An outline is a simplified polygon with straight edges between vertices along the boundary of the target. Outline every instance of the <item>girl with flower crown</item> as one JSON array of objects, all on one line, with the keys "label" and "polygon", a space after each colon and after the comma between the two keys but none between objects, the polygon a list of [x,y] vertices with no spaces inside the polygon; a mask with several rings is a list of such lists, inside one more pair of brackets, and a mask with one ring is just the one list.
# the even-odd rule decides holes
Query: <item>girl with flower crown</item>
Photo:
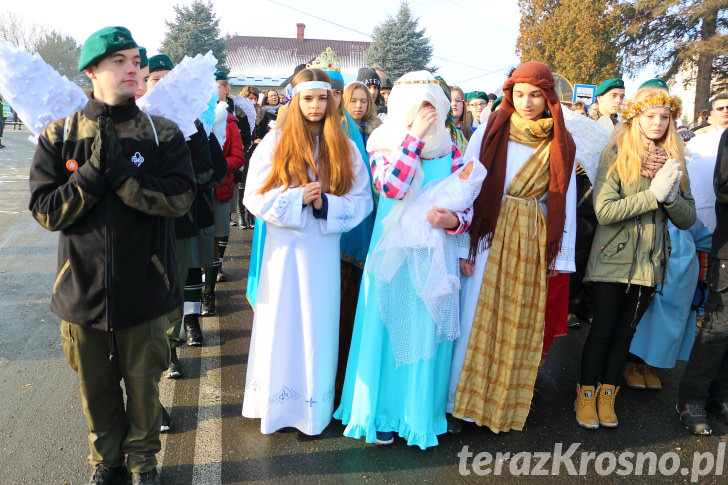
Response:
[{"label": "girl with flower crown", "polygon": [[356,226],[372,211],[372,199],[368,173],[355,146],[344,134],[331,92],[330,78],[319,69],[304,69],[293,79],[293,95],[287,115],[280,130],[272,130],[261,142],[251,159],[244,199],[245,206],[257,217],[265,221],[267,227],[248,362],[243,409],[243,416],[261,419],[261,432],[268,434],[284,427],[294,427],[309,435],[320,434],[332,418],[338,346],[340,271],[340,235]]},{"label": "girl with flower crown", "polygon": [[619,381],[636,327],[651,301],[658,285],[666,283],[666,267],[670,252],[669,219],[678,229],[689,229],[695,221],[696,214],[685,165],[684,144],[673,126],[680,113],[680,100],[658,88],[646,87],[638,90],[633,100],[625,102],[622,108],[623,123],[617,125],[610,141],[603,153],[593,191],[593,200],[598,223],[587,267],[585,281],[593,284],[594,315],[592,327],[582,352],[581,378],[577,386],[575,408],[577,423],[585,428],[615,427],[619,424],[614,408]]}]

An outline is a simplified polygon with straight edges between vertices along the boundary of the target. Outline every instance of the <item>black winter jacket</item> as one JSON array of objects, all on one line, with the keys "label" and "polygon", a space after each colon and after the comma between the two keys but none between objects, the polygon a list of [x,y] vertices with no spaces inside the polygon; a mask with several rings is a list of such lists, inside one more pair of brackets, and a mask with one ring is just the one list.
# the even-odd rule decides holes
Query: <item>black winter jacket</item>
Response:
[{"label": "black winter jacket", "polygon": [[[52,122],[41,135],[30,169],[30,209],[35,219],[48,230],[59,231],[58,272],[53,288],[50,310],[66,321],[107,331],[128,328],[165,314],[182,304],[172,218],[181,216],[187,211],[195,195],[195,179],[188,149],[182,134],[174,123],[162,117],[152,116],[153,126],[146,114],[140,111],[133,99],[112,107],[92,98],[85,108],[69,117],[64,131],[65,118]],[[109,161],[107,169],[103,174],[87,162],[91,156],[94,139],[99,130],[98,117],[104,115],[113,120],[123,153],[118,159]]]}]

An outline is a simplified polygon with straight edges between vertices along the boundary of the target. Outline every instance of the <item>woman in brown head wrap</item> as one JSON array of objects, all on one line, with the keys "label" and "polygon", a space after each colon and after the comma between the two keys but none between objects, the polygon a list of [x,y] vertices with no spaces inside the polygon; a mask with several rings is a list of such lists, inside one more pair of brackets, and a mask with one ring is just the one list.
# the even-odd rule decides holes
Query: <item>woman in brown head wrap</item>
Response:
[{"label": "woman in brown head wrap", "polygon": [[517,68],[503,86],[504,95],[500,110],[491,114],[486,125],[479,128],[470,140],[465,158],[477,157],[489,171],[474,207],[474,217],[471,228],[468,260],[460,262],[464,276],[461,293],[461,334],[454,350],[448,407],[454,417],[470,419],[497,432],[522,429],[529,410],[543,345],[547,278],[561,272],[574,272],[575,209],[574,168],[575,144],[565,127],[552,73],[543,63],[529,62]]}]

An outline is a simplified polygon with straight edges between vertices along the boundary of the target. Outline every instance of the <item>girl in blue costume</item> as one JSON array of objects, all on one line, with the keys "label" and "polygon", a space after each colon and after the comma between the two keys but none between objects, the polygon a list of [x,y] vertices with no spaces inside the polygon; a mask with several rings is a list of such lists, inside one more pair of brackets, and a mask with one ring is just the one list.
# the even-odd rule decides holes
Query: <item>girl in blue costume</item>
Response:
[{"label": "girl in blue costume", "polygon": [[[662,288],[662,293],[657,294],[640,321],[631,344],[630,352],[645,362],[641,365],[662,368],[673,368],[678,360],[688,361],[695,337],[696,312],[692,307],[693,299],[698,281],[699,263],[696,251],[711,252],[712,233],[700,220],[696,221],[690,229],[680,230],[670,222],[667,227],[670,235],[671,250],[667,266],[667,282]],[[654,385],[650,389],[662,388]],[[659,377],[655,382],[660,385]]]},{"label": "girl in blue costume", "polygon": [[[341,404],[334,416],[346,425],[345,436],[356,438],[365,436],[367,443],[392,444],[395,431],[410,444],[424,449],[438,444],[437,435],[445,433],[447,428],[445,415],[453,340],[439,339],[431,328],[436,323],[430,318],[417,318],[423,314],[423,303],[409,299],[410,305],[406,305],[404,297],[400,305],[380,306],[381,282],[374,279],[368,268],[380,262],[372,260],[372,252],[383,232],[383,221],[391,213],[401,213],[410,193],[413,198],[421,185],[445,177],[463,165],[463,161],[445,126],[450,104],[437,80],[425,70],[406,74],[396,82],[389,98],[387,118],[383,125],[373,132],[367,145],[375,184],[380,193],[379,205],[358,303]],[[451,234],[460,234],[468,228],[472,214],[470,210],[456,213],[433,206],[428,213],[428,223]],[[398,325],[383,324],[382,311],[401,315]],[[404,350],[410,352],[408,363],[400,363],[395,357]],[[397,276],[409,279],[404,265]],[[423,333],[431,336],[430,341],[422,341]],[[388,295],[389,299],[396,301],[399,295]],[[451,298],[459,299],[455,291]],[[406,287],[402,293],[411,293]]]}]

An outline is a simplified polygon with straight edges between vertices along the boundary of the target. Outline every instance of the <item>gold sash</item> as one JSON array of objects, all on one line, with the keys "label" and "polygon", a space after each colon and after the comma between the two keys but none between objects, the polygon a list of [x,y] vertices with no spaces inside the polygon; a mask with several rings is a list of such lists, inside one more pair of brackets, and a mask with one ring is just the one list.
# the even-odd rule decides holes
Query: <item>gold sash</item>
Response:
[{"label": "gold sash", "polygon": [[546,221],[538,201],[549,188],[549,153],[553,122],[551,118],[534,121],[523,120],[515,112],[511,118],[510,140],[535,147],[535,151],[509,184],[502,203],[487,261],[467,350],[455,397],[454,416],[471,418],[479,425],[488,427],[494,432],[521,430],[529,413],[543,342],[546,296]]}]

